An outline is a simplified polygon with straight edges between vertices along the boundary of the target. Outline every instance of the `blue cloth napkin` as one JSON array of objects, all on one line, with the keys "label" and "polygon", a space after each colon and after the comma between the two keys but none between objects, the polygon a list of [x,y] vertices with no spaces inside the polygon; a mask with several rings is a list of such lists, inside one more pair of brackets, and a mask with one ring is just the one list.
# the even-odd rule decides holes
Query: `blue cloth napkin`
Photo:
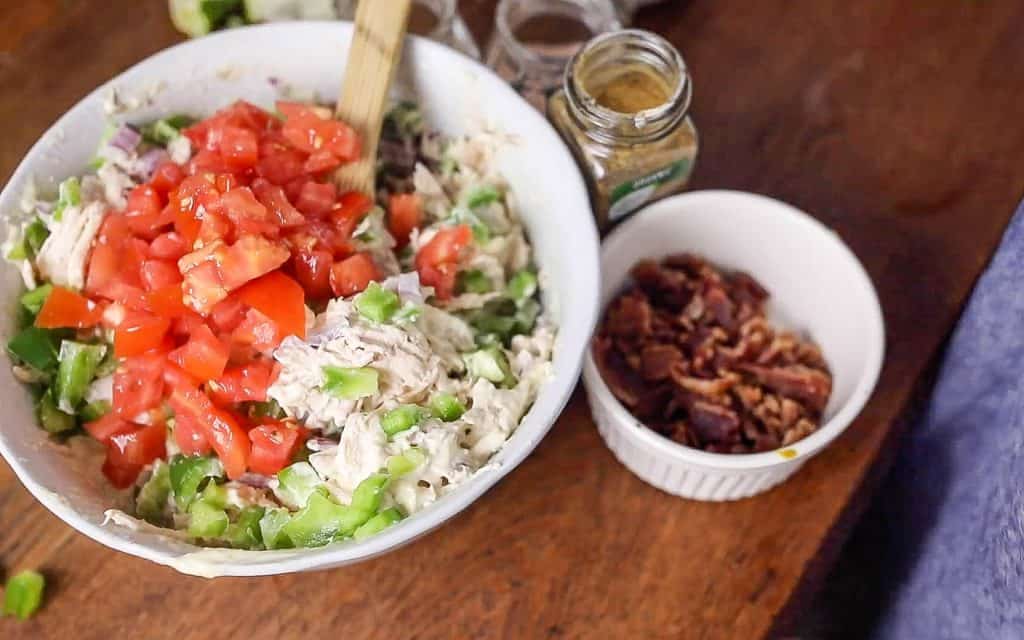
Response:
[{"label": "blue cloth napkin", "polygon": [[931,400],[920,422],[912,428],[880,499],[889,541],[878,551],[889,580],[887,605],[874,634],[875,640],[1024,640],[1024,204],[1017,211],[992,262],[978,284],[948,346]]}]

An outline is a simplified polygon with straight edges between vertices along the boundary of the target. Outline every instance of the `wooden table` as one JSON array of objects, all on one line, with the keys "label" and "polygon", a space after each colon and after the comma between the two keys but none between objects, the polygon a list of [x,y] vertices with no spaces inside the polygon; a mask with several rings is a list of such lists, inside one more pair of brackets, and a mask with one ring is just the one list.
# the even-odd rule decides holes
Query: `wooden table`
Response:
[{"label": "wooden table", "polygon": [[[492,638],[759,638],[779,633],[814,590],[885,468],[913,389],[941,345],[1022,193],[1024,6],[1012,0],[928,2],[677,0],[644,11],[638,23],[666,34],[682,49],[696,79],[694,114],[703,142],[694,186],[752,190],[788,200],[835,228],[861,257],[880,291],[889,335],[887,364],[872,403],[843,437],[785,485],[763,496],[733,504],[703,504],[674,499],[643,484],[617,463],[601,443],[579,393],[538,450],[487,496],[440,530],[390,555],[349,568],[306,575],[205,581],[111,551],[74,532],[37,504],[0,463],[0,564],[9,572],[24,566],[40,567],[50,578],[45,608],[28,624],[0,620],[0,638],[76,638],[341,637]],[[100,82],[178,39],[169,25],[162,0],[41,0],[7,4],[0,16],[0,121],[6,124],[0,156],[0,175],[8,176],[25,150],[55,118]],[[463,10],[478,35],[489,31],[493,2],[463,0]]]}]

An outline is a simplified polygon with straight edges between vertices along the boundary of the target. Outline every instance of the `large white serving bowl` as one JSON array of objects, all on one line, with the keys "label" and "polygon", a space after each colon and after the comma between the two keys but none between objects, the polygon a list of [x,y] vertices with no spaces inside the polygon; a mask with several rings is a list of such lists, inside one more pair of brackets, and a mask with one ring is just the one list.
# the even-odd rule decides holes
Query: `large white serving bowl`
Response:
[{"label": "large white serving bowl", "polygon": [[[52,443],[36,424],[31,396],[12,376],[7,358],[0,362],[0,403],[4,410],[0,432],[0,452],[32,494],[62,520],[103,545],[193,574],[207,576],[276,574],[339,566],[382,554],[432,530],[468,506],[514,468],[537,446],[565,405],[577,381],[584,353],[597,316],[599,275],[598,240],[582,178],[568,150],[544,118],[484,66],[435,42],[413,37],[408,40],[397,83],[399,92],[415,97],[423,107],[429,126],[451,136],[489,128],[510,135],[499,156],[500,168],[519,203],[542,275],[544,303],[559,327],[553,378],[544,386],[530,411],[491,465],[456,491],[384,532],[363,542],[343,542],[319,549],[257,552],[203,549],[148,531],[136,531],[104,521],[104,512],[111,504],[98,467],[82,464],[62,446]],[[82,172],[94,154],[108,120],[104,107],[114,89],[121,104],[138,107],[118,119],[136,123],[175,113],[208,114],[240,98],[271,108],[283,84],[330,101],[337,96],[353,30],[350,23],[286,23],[231,30],[178,45],[143,61],[90,94],[67,113],[31,149],[0,196],[0,212],[18,211],[19,198],[33,177],[41,190],[54,190],[57,180]],[[0,292],[8,313],[0,314],[0,332],[6,340],[14,330],[14,309],[21,286],[17,272],[10,268],[3,271]]]}]

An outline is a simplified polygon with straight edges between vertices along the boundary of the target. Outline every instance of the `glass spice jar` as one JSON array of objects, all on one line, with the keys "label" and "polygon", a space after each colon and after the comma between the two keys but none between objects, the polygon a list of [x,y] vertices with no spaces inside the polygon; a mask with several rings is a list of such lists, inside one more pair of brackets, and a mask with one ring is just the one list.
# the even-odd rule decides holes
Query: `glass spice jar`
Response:
[{"label": "glass spice jar", "polygon": [[576,54],[566,69],[562,89],[550,97],[547,114],[570,147],[586,177],[598,226],[603,231],[647,203],[682,191],[689,181],[698,149],[698,136],[688,112],[692,94],[692,83],[680,53],[665,39],[648,31],[629,29],[597,36]]},{"label": "glass spice jar", "polygon": [[494,33],[487,48],[486,63],[540,111],[544,111],[549,95],[561,86],[565,68],[571,57],[596,35],[621,28],[617,10],[610,0],[500,0],[496,8]]}]

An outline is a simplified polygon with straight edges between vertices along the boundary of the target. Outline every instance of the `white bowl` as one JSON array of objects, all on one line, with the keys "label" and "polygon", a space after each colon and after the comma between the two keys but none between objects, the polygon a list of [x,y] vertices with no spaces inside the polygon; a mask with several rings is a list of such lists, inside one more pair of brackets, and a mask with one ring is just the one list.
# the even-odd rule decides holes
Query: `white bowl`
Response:
[{"label": "white bowl", "polygon": [[673,494],[697,500],[720,501],[748,497],[767,490],[788,478],[843,431],[861,410],[874,389],[882,365],[885,339],[881,309],[871,281],[855,256],[833,232],[803,212],[781,202],[758,195],[732,191],[702,191],[672,197],[649,206],[619,227],[605,240],[601,252],[602,280],[601,299],[603,308],[626,285],[630,268],[639,260],[683,252],[698,253],[720,268],[742,270],[754,276],[771,294],[767,309],[770,320],[785,328],[806,331],[821,348],[833,375],[833,390],[820,428],[809,437],[776,451],[742,455],[710,453],[681,445],[645,427],[618,402],[601,378],[589,348],[584,362],[584,380],[591,409],[604,440],[620,461],[647,483]]},{"label": "white bowl", "polygon": [[[73,464],[36,424],[29,393],[13,379],[7,361],[0,362],[0,400],[5,412],[0,439],[0,452],[30,492],[63,521],[104,545],[197,575],[263,575],[337,566],[378,555],[417,538],[461,511],[520,463],[545,435],[567,401],[578,378],[582,357],[597,316],[598,241],[584,184],[570,154],[548,122],[494,74],[476,62],[432,41],[411,37],[398,75],[402,93],[411,93],[423,105],[429,125],[449,135],[471,133],[489,124],[518,138],[500,153],[500,167],[519,201],[545,281],[544,301],[560,328],[554,363],[555,374],[504,448],[478,476],[432,506],[364,542],[345,542],[314,550],[260,552],[205,550],[149,532],[135,531],[104,522],[103,512],[111,505],[102,488],[100,469]],[[174,113],[209,114],[239,97],[269,107],[278,96],[271,77],[331,101],[337,94],[353,28],[349,23],[288,23],[230,30],[173,47],[138,64],[82,100],[62,118],[31,149],[0,196],[0,211],[12,212],[32,175],[43,188],[55,190],[55,180],[82,172],[93,155],[105,126],[104,101],[115,87],[121,101],[142,107],[124,117],[135,123]],[[12,310],[21,285],[14,269],[5,269],[0,294]],[[0,314],[0,334],[10,336],[13,330],[13,314]]]}]

